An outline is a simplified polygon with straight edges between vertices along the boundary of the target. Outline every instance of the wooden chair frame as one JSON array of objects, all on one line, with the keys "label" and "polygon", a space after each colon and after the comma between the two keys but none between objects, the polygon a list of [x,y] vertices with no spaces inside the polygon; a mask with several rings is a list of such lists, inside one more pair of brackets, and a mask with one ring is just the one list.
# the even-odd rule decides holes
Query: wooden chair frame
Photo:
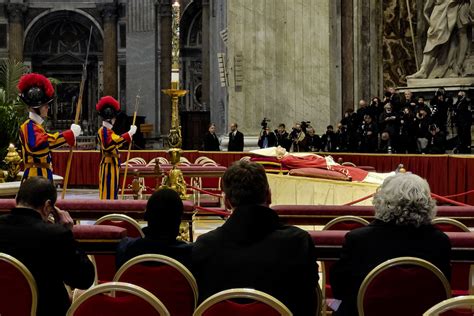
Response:
[{"label": "wooden chair frame", "polygon": [[458,220],[446,217],[437,217],[432,220],[432,225],[441,224],[449,224],[457,227],[461,229],[465,232],[470,232],[469,228],[466,225],[459,221]]},{"label": "wooden chair frame", "polygon": [[132,284],[121,282],[108,282],[91,288],[86,291],[75,301],[72,304],[67,312],[66,316],[74,316],[76,311],[84,301],[85,301],[89,298],[98,294],[111,293],[111,297],[115,297],[115,293],[116,291],[128,293],[136,296],[142,299],[148,303],[161,315],[166,316],[170,316],[169,312],[161,301],[148,291],[138,286]]},{"label": "wooden chair frame", "polygon": [[14,257],[10,255],[4,253],[0,253],[0,260],[8,263],[17,269],[25,278],[30,288],[31,294],[31,316],[36,316],[37,305],[38,301],[38,291],[36,282],[32,274],[29,270],[24,264]]},{"label": "wooden chair frame", "polygon": [[117,214],[113,213],[115,214],[110,214],[100,217],[95,223],[95,225],[99,225],[104,222],[107,221],[124,221],[129,223],[133,225],[139,231],[142,238],[145,236],[141,227],[137,221],[129,216],[122,214]]},{"label": "wooden chair frame", "polygon": [[473,308],[474,304],[474,295],[467,296],[460,296],[448,299],[441,302],[435,305],[425,312],[422,316],[437,316],[442,313],[443,313],[452,309],[460,308],[470,306]]},{"label": "wooden chair frame", "polygon": [[113,278],[113,282],[119,282],[122,275],[131,267],[137,264],[148,262],[156,262],[164,264],[172,267],[177,270],[185,277],[192,289],[194,296],[194,309],[196,308],[198,300],[198,288],[197,283],[194,277],[190,271],[182,264],[178,261],[174,259],[167,256],[156,254],[145,254],[133,258],[129,260],[120,267]]},{"label": "wooden chair frame", "polygon": [[218,303],[226,300],[238,298],[242,298],[254,300],[268,305],[276,310],[280,315],[285,316],[291,316],[293,315],[289,309],[280,301],[272,296],[266,293],[254,289],[244,288],[236,288],[222,291],[215,294],[211,296],[201,303],[194,312],[193,316],[202,316],[209,308]]},{"label": "wooden chair frame", "polygon": [[385,261],[377,266],[366,276],[361,285],[359,289],[357,300],[357,305],[359,316],[365,316],[363,302],[364,304],[364,298],[368,287],[373,280],[382,272],[388,269],[396,266],[405,265],[412,265],[424,268],[430,271],[440,280],[444,287],[447,299],[451,297],[451,292],[450,285],[448,281],[442,272],[435,266],[431,263],[425,260],[419,258],[411,257],[400,257]]}]

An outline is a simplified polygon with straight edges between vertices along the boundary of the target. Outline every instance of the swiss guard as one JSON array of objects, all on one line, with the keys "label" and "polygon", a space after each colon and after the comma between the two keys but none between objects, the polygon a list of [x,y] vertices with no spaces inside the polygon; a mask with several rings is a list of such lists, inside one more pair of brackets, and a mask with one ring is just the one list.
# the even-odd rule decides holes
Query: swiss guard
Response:
[{"label": "swiss guard", "polygon": [[112,129],[117,116],[120,111],[120,106],[117,100],[110,96],[103,96],[96,105],[96,109],[103,120],[102,125],[98,132],[98,141],[101,153],[101,158],[99,174],[99,191],[100,199],[117,199],[118,197],[119,174],[120,162],[118,148],[124,144],[131,142],[133,136],[136,132],[137,128],[135,125],[131,125],[130,130],[120,136],[114,133]]},{"label": "swiss guard", "polygon": [[19,96],[22,101],[27,105],[29,113],[29,118],[20,126],[20,140],[22,148],[23,161],[25,165],[25,168],[22,180],[23,181],[30,177],[40,176],[53,180],[51,150],[67,143],[72,147],[75,143],[75,138],[81,134],[81,127],[76,124],[72,124],[69,130],[53,133],[47,133],[42,125],[48,114],[49,104],[54,100],[54,89],[51,83],[45,76],[35,73],[22,75],[18,84]]}]

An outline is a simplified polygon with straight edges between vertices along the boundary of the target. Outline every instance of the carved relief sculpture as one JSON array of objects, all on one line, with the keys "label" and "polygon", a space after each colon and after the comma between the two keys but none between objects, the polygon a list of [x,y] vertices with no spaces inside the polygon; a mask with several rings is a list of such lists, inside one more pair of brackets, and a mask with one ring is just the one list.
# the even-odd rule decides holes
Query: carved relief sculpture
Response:
[{"label": "carved relief sculpture", "polygon": [[412,75],[407,77],[407,79],[441,78],[452,77],[463,77],[465,73],[465,60],[469,52],[470,40],[467,29],[471,24],[471,0],[427,0],[423,10],[424,15],[429,24],[426,44],[423,53],[423,60],[419,71]]}]

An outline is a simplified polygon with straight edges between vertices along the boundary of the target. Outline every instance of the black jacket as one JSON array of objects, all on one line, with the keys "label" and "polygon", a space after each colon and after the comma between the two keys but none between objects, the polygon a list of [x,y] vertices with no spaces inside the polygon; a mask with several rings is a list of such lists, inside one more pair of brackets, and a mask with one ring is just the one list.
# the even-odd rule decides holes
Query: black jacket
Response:
[{"label": "black jacket", "polygon": [[308,233],[298,228],[280,224],[278,216],[272,209],[262,206],[243,206],[235,210],[229,219],[220,227],[199,237],[193,246],[192,261],[192,272],[196,278],[199,289],[200,301],[222,290],[241,287],[257,289],[272,295],[284,303],[295,315],[315,315],[315,290],[318,278],[315,251],[313,241]]},{"label": "black jacket", "polygon": [[228,151],[243,151],[244,145],[244,135],[240,131],[236,131],[235,137],[231,131],[229,134],[229,136]]},{"label": "black jacket", "polygon": [[70,304],[68,294],[63,283],[75,288],[85,289],[92,285],[94,278],[94,268],[86,255],[78,250],[71,230],[67,229],[61,225],[52,224],[44,222],[39,213],[34,210],[23,208],[14,208],[11,213],[0,217],[0,252],[6,253],[20,260],[30,271],[35,279],[38,289],[38,301],[37,316],[64,316]]},{"label": "black jacket", "polygon": [[219,140],[216,134],[212,134],[208,132],[206,132],[205,136],[204,134],[202,149],[205,151],[220,151],[220,145]]},{"label": "black jacket", "polygon": [[159,236],[161,235],[154,236],[146,226],[143,230],[145,234],[145,238],[131,238],[127,237],[122,240],[117,247],[116,260],[116,266],[118,270],[125,262],[137,256],[144,254],[161,254],[177,260],[184,265],[189,268],[191,261],[191,254],[192,244],[183,241],[179,241],[172,237],[166,236]]},{"label": "black jacket", "polygon": [[357,296],[360,285],[369,272],[379,264],[393,258],[405,256],[417,257],[429,261],[438,267],[449,280],[450,276],[450,260],[451,246],[448,236],[431,225],[427,225],[419,227],[397,225],[376,220],[368,226],[351,231],[346,234],[344,243],[339,261],[333,267],[330,272],[330,281],[334,297],[342,301],[336,315],[357,316]]}]

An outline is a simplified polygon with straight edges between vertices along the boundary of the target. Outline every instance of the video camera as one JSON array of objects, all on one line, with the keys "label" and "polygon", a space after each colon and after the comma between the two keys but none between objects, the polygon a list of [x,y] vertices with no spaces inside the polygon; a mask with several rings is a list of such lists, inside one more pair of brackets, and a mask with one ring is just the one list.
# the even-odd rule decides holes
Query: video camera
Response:
[{"label": "video camera", "polygon": [[266,116],[262,121],[261,123],[262,129],[266,130],[265,129],[267,128],[268,124],[268,122],[272,121],[271,120],[266,118]]}]

